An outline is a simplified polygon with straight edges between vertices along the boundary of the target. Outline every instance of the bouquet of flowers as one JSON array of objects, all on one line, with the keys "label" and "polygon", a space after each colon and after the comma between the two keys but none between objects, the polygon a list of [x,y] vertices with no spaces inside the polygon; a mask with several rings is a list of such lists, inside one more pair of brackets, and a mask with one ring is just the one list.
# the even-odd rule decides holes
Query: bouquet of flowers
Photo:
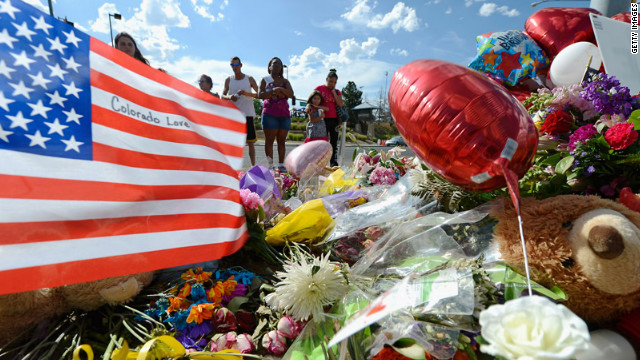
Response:
[{"label": "bouquet of flowers", "polygon": [[616,198],[622,188],[629,187],[636,192],[640,190],[640,145],[637,140],[640,127],[640,96],[631,96],[628,88],[620,85],[616,77],[601,73],[593,76],[590,82],[547,90],[543,88],[528,98],[524,103],[541,133],[538,156],[534,165],[521,182],[521,188],[524,194],[545,197],[569,193],[596,194],[609,198]]},{"label": "bouquet of flowers", "polygon": [[405,156],[399,156],[406,150],[396,147],[386,152],[382,150],[379,152],[373,149],[367,152],[361,152],[354,157],[354,176],[362,178],[363,185],[371,186],[372,185],[392,185],[410,169],[416,167],[417,165],[413,158],[409,158]]}]

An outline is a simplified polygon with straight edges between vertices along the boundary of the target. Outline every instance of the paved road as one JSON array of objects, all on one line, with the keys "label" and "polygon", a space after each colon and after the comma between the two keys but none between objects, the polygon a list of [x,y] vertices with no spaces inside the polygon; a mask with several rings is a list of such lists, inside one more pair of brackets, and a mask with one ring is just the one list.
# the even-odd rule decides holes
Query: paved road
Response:
[{"label": "paved road", "polygon": [[[342,154],[342,159],[338,159],[340,165],[348,165],[352,163],[352,156],[354,151],[358,146],[351,144],[345,144],[345,150]],[[256,150],[256,165],[268,166],[267,165],[266,157],[264,153],[264,141],[260,140],[255,144]],[[245,146],[243,166],[243,171],[248,170],[251,166],[248,153],[248,147]],[[298,142],[287,142],[286,144],[287,154],[302,143]],[[368,149],[370,148],[388,150],[390,147],[375,145],[367,145],[363,147]],[[407,147],[403,155],[409,156],[413,156],[411,150]],[[277,148],[274,143],[274,154],[277,158]]]}]

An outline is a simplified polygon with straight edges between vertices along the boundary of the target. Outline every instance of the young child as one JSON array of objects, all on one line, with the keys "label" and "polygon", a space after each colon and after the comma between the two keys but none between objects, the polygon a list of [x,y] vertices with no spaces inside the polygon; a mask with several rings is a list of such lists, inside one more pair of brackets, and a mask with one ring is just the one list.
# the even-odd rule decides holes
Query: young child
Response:
[{"label": "young child", "polygon": [[307,112],[309,116],[309,121],[306,127],[307,136],[305,140],[305,143],[316,140],[321,140],[328,141],[326,126],[324,121],[325,113],[328,109],[326,106],[320,106],[323,100],[322,94],[318,91],[314,90],[309,97],[307,101]]}]

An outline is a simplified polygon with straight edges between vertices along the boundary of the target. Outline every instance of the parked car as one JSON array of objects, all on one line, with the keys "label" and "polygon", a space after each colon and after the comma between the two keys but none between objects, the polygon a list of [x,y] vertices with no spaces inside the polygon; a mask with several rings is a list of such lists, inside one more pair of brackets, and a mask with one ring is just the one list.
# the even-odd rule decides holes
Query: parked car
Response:
[{"label": "parked car", "polygon": [[388,146],[407,146],[406,142],[404,140],[401,136],[396,136],[386,141],[385,145]]}]

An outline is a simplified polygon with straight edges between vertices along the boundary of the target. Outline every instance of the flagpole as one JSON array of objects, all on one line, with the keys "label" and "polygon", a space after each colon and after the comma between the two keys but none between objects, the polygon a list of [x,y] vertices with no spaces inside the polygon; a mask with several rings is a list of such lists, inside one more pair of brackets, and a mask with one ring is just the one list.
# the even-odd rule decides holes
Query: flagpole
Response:
[{"label": "flagpole", "polygon": [[49,10],[50,10],[50,14],[53,18],[54,15],[52,3],[52,0],[48,0]]}]

